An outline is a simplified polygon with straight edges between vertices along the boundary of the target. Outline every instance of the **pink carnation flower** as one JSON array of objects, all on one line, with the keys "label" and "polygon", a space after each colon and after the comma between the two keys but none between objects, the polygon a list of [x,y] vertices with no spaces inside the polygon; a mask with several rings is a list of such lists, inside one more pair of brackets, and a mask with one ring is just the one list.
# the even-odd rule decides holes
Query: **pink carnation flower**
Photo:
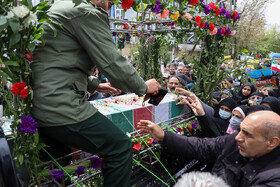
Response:
[{"label": "pink carnation flower", "polygon": [[210,35],[215,35],[217,33],[218,29],[215,27],[211,32],[210,30]]},{"label": "pink carnation flower", "polygon": [[190,21],[193,17],[192,18],[191,14],[187,13],[186,12],[183,16]]},{"label": "pink carnation flower", "polygon": [[236,30],[231,31],[231,34],[229,35],[233,35],[232,36],[236,34]]},{"label": "pink carnation flower", "polygon": [[169,16],[169,11],[170,10],[167,9],[163,10],[164,11],[160,14],[157,14],[157,17],[162,18],[160,17],[165,18]]}]

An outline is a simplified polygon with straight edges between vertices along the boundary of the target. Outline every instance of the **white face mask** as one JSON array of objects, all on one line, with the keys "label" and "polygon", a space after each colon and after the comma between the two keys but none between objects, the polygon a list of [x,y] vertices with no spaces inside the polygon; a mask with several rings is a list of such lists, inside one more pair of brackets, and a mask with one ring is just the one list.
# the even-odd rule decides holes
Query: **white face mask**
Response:
[{"label": "white face mask", "polygon": [[231,114],[230,112],[225,111],[221,109],[219,109],[219,115],[222,119],[226,119],[230,118]]},{"label": "white face mask", "polygon": [[243,121],[239,119],[233,116],[232,116],[229,122],[230,122],[231,127],[236,130],[239,130],[240,128],[240,123]]}]

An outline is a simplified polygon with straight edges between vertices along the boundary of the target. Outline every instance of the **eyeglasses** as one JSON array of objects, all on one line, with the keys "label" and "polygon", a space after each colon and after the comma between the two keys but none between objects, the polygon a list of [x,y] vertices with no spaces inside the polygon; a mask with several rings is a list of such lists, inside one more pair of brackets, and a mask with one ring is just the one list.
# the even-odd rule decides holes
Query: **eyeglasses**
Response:
[{"label": "eyeglasses", "polygon": [[260,100],[264,99],[263,98],[259,96],[253,96],[249,98],[251,99],[249,100],[256,100],[254,99]]}]

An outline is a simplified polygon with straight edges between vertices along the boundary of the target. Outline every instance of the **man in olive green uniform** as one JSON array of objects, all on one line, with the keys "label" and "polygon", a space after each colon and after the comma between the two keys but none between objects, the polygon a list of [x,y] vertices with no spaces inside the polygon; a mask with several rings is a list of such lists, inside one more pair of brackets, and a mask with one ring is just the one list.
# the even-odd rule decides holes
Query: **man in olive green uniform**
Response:
[{"label": "man in olive green uniform", "polygon": [[[49,27],[45,27],[45,32],[46,42],[45,46],[36,48],[34,55],[34,61],[30,64],[34,74],[32,85],[34,93],[32,115],[38,123],[40,136],[49,138],[60,143],[74,147],[92,153],[97,154],[104,159],[102,168],[105,186],[117,186],[121,187],[130,186],[130,179],[132,163],[132,145],[130,139],[116,126],[88,102],[86,100],[86,92],[101,91],[118,93],[117,88],[126,92],[132,92],[141,96],[147,94],[157,94],[160,87],[157,81],[153,79],[145,82],[140,77],[134,69],[118,51],[113,41],[109,25],[108,16],[107,12],[111,5],[111,1],[97,0],[93,0],[89,3],[83,2],[78,6],[74,7],[71,0],[56,0],[50,11],[50,16],[63,27],[56,26],[57,32],[56,38]],[[114,87],[100,84],[97,79],[88,79],[95,65],[101,71]]]}]

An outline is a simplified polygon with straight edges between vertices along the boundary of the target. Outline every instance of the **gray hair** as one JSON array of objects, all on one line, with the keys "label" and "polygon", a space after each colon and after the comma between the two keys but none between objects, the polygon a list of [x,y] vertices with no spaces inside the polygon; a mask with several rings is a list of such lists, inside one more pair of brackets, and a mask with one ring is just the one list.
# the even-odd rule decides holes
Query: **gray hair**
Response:
[{"label": "gray hair", "polygon": [[278,121],[271,119],[272,120],[263,122],[262,126],[261,129],[262,127],[262,132],[265,139],[267,139],[271,137],[276,136],[280,138],[280,126],[279,121]]},{"label": "gray hair", "polygon": [[193,171],[195,172],[190,172],[183,175],[181,177],[175,185],[174,187],[229,187],[229,186],[223,179],[212,174],[208,172],[203,172]]}]

